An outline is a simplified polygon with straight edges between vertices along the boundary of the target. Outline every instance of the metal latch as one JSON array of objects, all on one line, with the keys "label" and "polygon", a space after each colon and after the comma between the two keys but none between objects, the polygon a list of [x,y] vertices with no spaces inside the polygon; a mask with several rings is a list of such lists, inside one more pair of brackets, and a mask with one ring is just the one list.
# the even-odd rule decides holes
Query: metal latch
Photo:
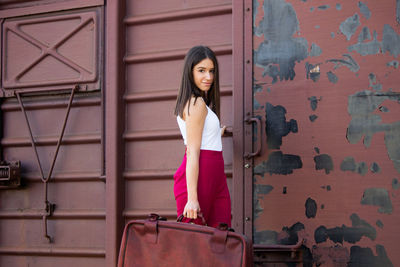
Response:
[{"label": "metal latch", "polygon": [[20,166],[20,161],[11,162],[1,161],[0,164],[0,188],[12,188],[17,187],[21,185]]}]

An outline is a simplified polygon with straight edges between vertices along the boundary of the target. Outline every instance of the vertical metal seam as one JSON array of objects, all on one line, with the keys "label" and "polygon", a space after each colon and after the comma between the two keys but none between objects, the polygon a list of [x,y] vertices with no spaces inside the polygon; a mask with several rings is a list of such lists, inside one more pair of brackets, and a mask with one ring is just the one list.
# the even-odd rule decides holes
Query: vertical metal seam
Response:
[{"label": "vertical metal seam", "polygon": [[[244,106],[243,110],[246,117],[254,115],[253,114],[252,73],[252,59],[253,47],[252,42],[253,38],[252,33],[252,20],[253,16],[252,11],[252,0],[245,0],[244,7],[244,19],[243,23],[244,41],[244,58],[243,56],[244,74],[243,88],[244,94]],[[244,234],[251,240],[253,240],[253,224],[254,226],[253,217],[253,168],[254,158],[244,160],[246,161],[244,162],[252,167],[244,169],[244,199],[245,197],[244,214],[245,219],[244,228]],[[251,125],[244,124],[244,147],[245,151],[252,151],[253,147],[253,126]]]},{"label": "vertical metal seam", "polygon": [[125,110],[124,109],[123,96],[125,84],[123,59],[125,48],[123,16],[125,11],[124,5],[125,1],[107,1],[105,11],[106,26],[105,35],[107,36],[104,50],[105,56],[105,107],[106,111],[105,116],[105,126],[106,136],[105,140],[106,182],[106,192],[105,196],[106,208],[106,230],[105,235],[106,245],[106,262],[105,266],[117,266],[119,247],[124,223],[122,214],[123,210],[124,192],[124,188],[122,175],[124,164],[124,145],[122,137]]},{"label": "vertical metal seam", "polygon": [[243,12],[244,0],[233,0],[232,14],[233,48],[232,55],[233,59],[233,111],[234,109],[233,120],[234,121],[233,130],[233,199],[232,197],[234,214],[232,225],[239,233],[244,233],[244,205],[245,201],[244,196],[243,147],[244,135],[243,120],[244,116],[243,111],[243,78],[244,74],[243,63],[243,47],[244,43],[243,38]]}]

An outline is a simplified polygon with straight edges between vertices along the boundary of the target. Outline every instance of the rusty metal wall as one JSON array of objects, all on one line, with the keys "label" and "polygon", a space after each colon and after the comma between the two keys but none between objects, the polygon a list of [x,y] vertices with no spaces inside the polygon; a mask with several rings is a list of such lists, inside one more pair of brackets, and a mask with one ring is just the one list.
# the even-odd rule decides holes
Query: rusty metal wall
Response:
[{"label": "rusty metal wall", "polygon": [[[185,54],[192,46],[201,44],[209,46],[216,52],[220,66],[220,79],[222,99],[221,110],[222,124],[232,126],[232,6],[231,1],[222,0],[216,1],[177,1],[127,1],[125,18],[126,36],[126,51],[124,61],[126,65],[126,90],[124,96],[126,115],[124,135],[125,149],[125,167],[123,175],[125,182],[125,203],[124,216],[126,220],[145,217],[152,212],[158,213],[171,219],[176,219],[176,206],[173,194],[173,175],[182,160],[185,148],[173,112]],[[232,137],[227,137],[223,139],[225,166],[229,184],[232,189]]]},{"label": "rusty metal wall", "polygon": [[[2,18],[2,67],[1,96],[2,136],[1,141],[2,159],[8,161],[21,161],[22,186],[15,189],[2,188],[0,192],[0,266],[102,266],[105,261],[105,191],[102,135],[103,129],[102,90],[102,58],[103,10],[101,1],[54,1],[50,4],[46,1],[8,1],[0,4],[0,14]],[[43,219],[46,212],[44,178],[48,177],[63,124],[71,91],[76,85],[80,88],[75,92],[66,126],[64,136],[54,167],[53,174],[48,181],[48,201],[56,207],[47,217],[47,233],[51,238],[51,244],[45,236],[45,225]],[[20,94],[31,128],[44,176],[42,178],[31,143],[30,136],[21,107],[15,97]]]},{"label": "rusty metal wall", "polygon": [[294,244],[304,238],[304,266],[400,266],[399,248],[400,194],[399,188],[400,166],[400,90],[399,86],[400,22],[400,2],[392,0],[376,1],[366,1],[253,0],[253,113],[262,119],[262,140],[262,156],[254,161],[254,209],[253,236],[255,244]]}]

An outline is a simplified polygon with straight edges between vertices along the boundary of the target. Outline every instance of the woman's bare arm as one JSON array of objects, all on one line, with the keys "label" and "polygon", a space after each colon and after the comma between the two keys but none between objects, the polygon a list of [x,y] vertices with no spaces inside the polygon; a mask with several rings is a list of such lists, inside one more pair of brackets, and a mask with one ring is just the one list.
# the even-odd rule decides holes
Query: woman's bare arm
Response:
[{"label": "woman's bare arm", "polygon": [[[185,112],[186,129],[187,139],[187,149],[186,154],[187,154],[186,177],[188,200],[184,209],[184,217],[196,219],[197,217],[197,213],[200,209],[198,200],[197,189],[199,169],[199,160],[200,150],[205,119],[207,115],[207,110],[206,105],[202,98],[198,98],[195,102],[193,97],[191,100],[189,114]],[[184,111],[187,111],[186,106]]]}]

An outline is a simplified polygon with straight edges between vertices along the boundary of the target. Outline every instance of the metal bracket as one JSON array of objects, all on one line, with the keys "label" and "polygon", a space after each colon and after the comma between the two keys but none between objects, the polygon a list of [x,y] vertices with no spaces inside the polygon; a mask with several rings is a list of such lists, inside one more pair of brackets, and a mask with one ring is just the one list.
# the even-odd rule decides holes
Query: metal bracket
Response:
[{"label": "metal bracket", "polygon": [[69,100],[65,117],[61,132],[58,140],[55,152],[49,173],[47,177],[45,177],[37,151],[36,145],[33,136],[31,128],[29,122],[21,97],[22,92],[15,91],[15,94],[17,98],[22,111],[24,115],[29,132],[31,141],[32,148],[36,157],[37,162],[41,175],[41,179],[44,184],[44,193],[45,191],[44,201],[45,205],[43,219],[44,236],[49,242],[49,243],[53,242],[53,238],[48,234],[47,227],[47,223],[48,217],[52,216],[55,208],[55,204],[48,202],[48,183],[52,175],[55,164],[59,150],[65,130],[66,125],[69,115],[74,95],[76,90],[79,90],[79,86],[77,85],[71,89],[71,94]]},{"label": "metal bracket", "polygon": [[20,161],[10,162],[1,161],[0,164],[0,189],[6,189],[19,187],[21,185],[20,168]]},{"label": "metal bracket", "polygon": [[53,242],[53,238],[52,237],[48,235],[48,231],[47,224],[48,217],[52,216],[53,213],[55,209],[56,205],[47,201],[46,200],[45,207],[45,213],[42,218],[43,222],[43,229],[45,238],[47,238],[49,243],[51,243]]}]

